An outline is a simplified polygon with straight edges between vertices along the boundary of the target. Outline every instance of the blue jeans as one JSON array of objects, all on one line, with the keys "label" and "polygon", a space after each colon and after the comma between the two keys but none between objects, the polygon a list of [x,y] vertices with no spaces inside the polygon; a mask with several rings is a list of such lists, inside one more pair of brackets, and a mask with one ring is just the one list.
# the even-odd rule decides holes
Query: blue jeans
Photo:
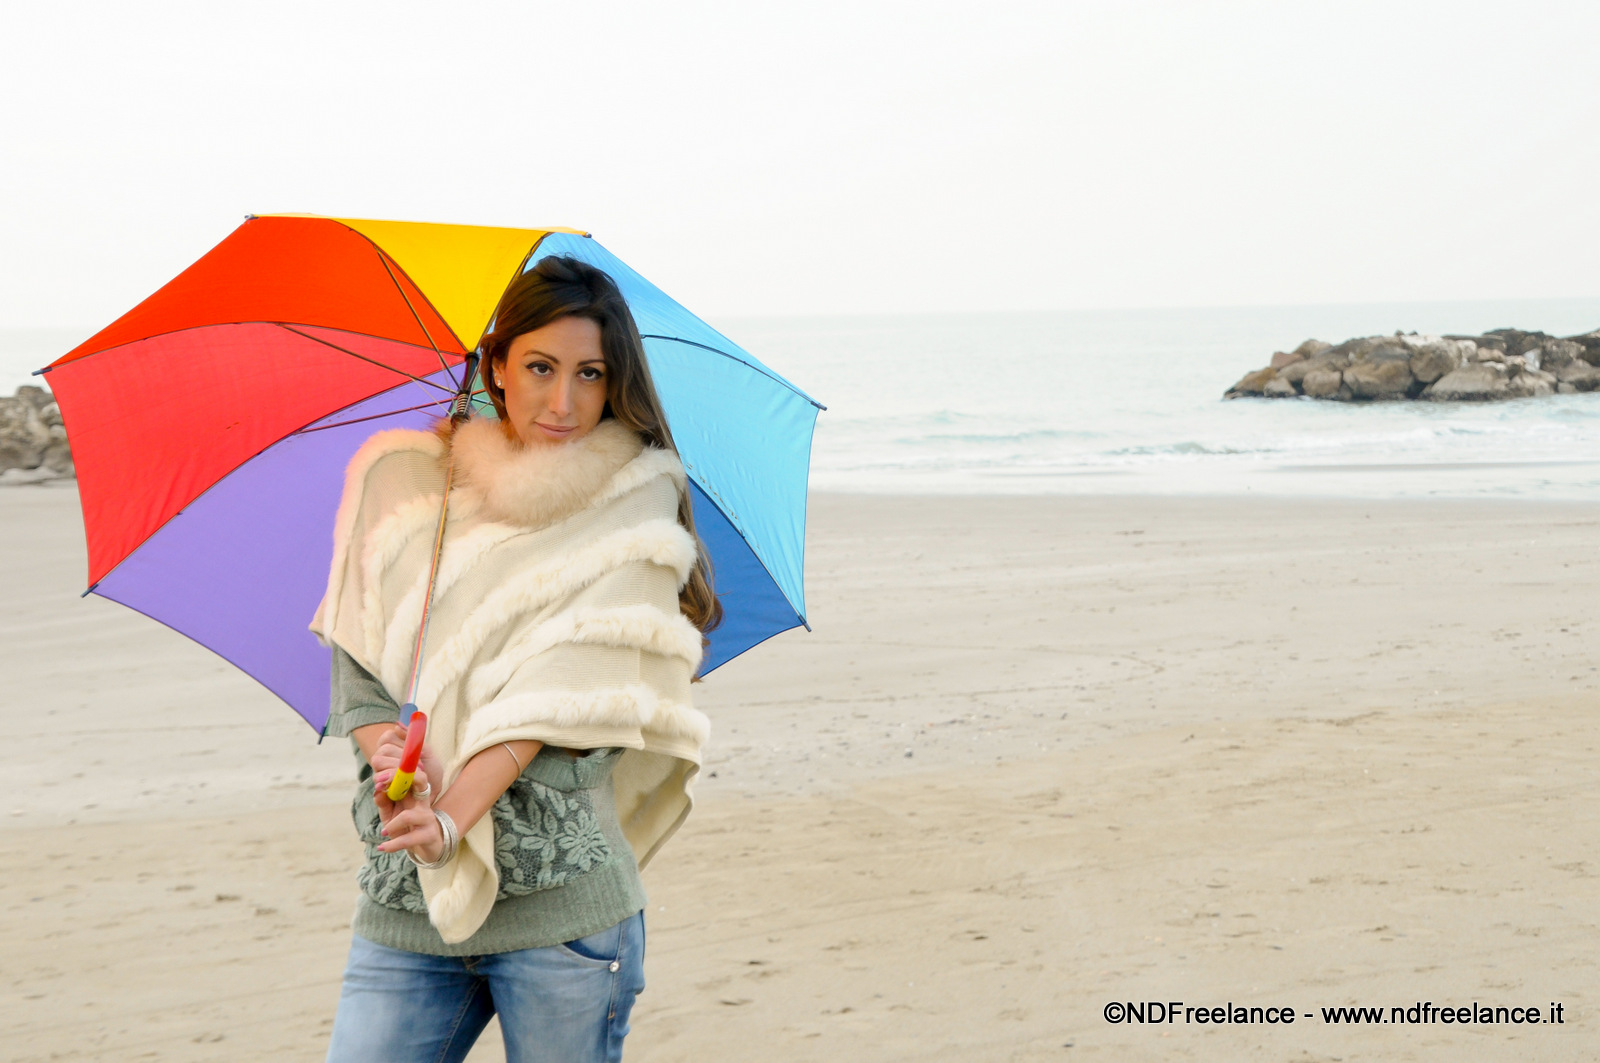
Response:
[{"label": "blue jeans", "polygon": [[596,1063],[620,1060],[634,998],[643,990],[644,925],[642,911],[605,930],[561,945],[479,956],[443,957],[386,948],[358,936],[353,939],[327,1058],[328,1063],[460,1063],[492,1016],[499,1014],[507,1063]]}]

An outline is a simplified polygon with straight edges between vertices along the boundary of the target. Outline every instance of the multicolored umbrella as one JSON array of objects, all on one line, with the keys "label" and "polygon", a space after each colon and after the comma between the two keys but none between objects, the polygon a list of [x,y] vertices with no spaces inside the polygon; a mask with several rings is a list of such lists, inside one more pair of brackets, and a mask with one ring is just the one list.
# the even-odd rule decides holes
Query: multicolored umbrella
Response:
[{"label": "multicolored umbrella", "polygon": [[306,629],[326,582],[344,466],[370,433],[388,427],[424,427],[448,411],[468,353],[476,347],[509,280],[546,255],[570,255],[603,269],[618,283],[640,327],[657,388],[688,473],[697,528],[711,556],[726,619],[712,634],[703,673],[783,630],[804,624],[803,544],[810,443],[820,405],[661,292],[581,231],[535,230],[276,215],[251,217],[205,256],[132,310],[45,369],[72,442],[88,544],[89,591],[136,609],[206,646],[252,675],[321,731],[328,711],[329,654]]}]

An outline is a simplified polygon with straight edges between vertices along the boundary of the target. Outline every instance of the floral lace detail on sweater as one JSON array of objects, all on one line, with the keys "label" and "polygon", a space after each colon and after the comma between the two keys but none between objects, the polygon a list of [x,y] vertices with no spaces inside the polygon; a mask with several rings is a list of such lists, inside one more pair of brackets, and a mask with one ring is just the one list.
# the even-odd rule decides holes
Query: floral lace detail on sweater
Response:
[{"label": "floral lace detail on sweater", "polygon": [[[610,862],[614,851],[601,828],[592,789],[561,790],[525,777],[514,782],[489,810],[496,833],[496,862],[500,881],[496,899],[524,895],[565,885],[574,877]],[[413,863],[403,852],[383,853],[376,847],[382,843],[381,822],[373,796],[370,769],[363,771],[351,811],[358,834],[365,847],[366,859],[357,876],[362,891],[381,906],[424,914],[429,910]]]},{"label": "floral lace detail on sweater", "polygon": [[580,875],[608,861],[613,853],[600,827],[590,790],[563,791],[523,778],[500,797],[493,809],[496,829],[496,861],[500,881],[497,898],[520,896],[566,884],[573,875]]},{"label": "floral lace detail on sweater", "polygon": [[379,904],[416,913],[427,913],[427,904],[414,865],[404,852],[384,853],[376,848],[382,843],[381,822],[373,795],[369,772],[359,785],[352,806],[352,814],[360,839],[365,844],[366,859],[358,873],[357,880],[361,890]]}]

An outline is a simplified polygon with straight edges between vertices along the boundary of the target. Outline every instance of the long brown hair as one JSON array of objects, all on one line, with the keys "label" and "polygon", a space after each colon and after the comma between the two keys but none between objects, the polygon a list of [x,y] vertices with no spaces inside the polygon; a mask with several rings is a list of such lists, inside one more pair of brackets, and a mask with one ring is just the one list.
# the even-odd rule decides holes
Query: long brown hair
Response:
[{"label": "long brown hair", "polygon": [[[571,257],[553,256],[542,259],[515,279],[502,296],[489,332],[480,343],[483,386],[503,423],[507,419],[503,389],[496,386],[493,368],[504,364],[512,340],[563,317],[587,318],[600,326],[602,352],[608,372],[607,402],[601,418],[610,417],[639,434],[647,443],[676,453],[676,448],[650,374],[639,330],[618,287],[604,271]],[[713,572],[706,549],[696,533],[688,488],[679,492],[678,520],[695,539],[699,558],[679,596],[681,612],[703,633],[717,627],[724,611],[713,590]]]}]

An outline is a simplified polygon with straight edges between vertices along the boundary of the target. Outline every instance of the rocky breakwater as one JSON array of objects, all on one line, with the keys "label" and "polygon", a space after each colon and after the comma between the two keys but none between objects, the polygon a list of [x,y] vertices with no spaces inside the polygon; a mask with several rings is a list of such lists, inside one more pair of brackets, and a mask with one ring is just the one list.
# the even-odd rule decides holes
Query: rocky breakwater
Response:
[{"label": "rocky breakwater", "polygon": [[0,484],[28,484],[73,477],[74,467],[60,411],[49,391],[39,386],[23,386],[11,397],[0,396]]},{"label": "rocky breakwater", "polygon": [[1401,334],[1355,338],[1336,345],[1309,339],[1292,351],[1275,353],[1269,366],[1245,375],[1223,397],[1310,398],[1349,402],[1412,400],[1435,401],[1491,401],[1600,390],[1600,331],[1564,338],[1513,329],[1499,329],[1478,336]]}]

